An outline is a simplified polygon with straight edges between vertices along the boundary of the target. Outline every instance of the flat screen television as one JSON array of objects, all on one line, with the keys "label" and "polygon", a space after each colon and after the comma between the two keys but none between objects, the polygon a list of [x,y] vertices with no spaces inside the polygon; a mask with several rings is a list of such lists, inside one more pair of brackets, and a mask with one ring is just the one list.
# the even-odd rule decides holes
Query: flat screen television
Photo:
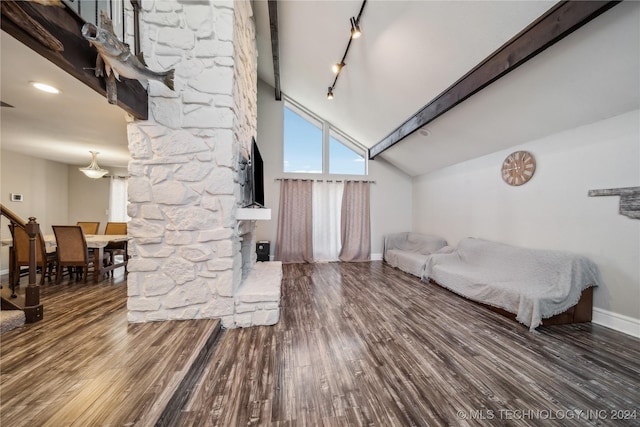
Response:
[{"label": "flat screen television", "polygon": [[263,165],[263,161],[254,137],[252,137],[251,151],[249,160],[248,160],[246,173],[245,192],[244,198],[245,200],[245,207],[264,207],[264,188]]}]

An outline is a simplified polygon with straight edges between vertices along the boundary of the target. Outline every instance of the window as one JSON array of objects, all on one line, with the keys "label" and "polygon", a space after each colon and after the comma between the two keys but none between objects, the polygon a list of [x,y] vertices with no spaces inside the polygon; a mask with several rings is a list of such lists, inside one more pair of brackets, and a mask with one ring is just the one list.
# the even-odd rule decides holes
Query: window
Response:
[{"label": "window", "polygon": [[108,218],[110,222],[128,222],[131,218],[127,215],[128,195],[128,182],[126,178],[113,176],[110,183],[110,192],[109,213]]},{"label": "window", "polygon": [[322,174],[367,175],[366,149],[333,127],[328,123],[314,116],[291,102],[286,102],[284,109],[284,120],[283,171],[287,173],[311,173]]},{"label": "window", "polygon": [[340,137],[335,131],[330,131],[329,156],[329,174],[336,174],[366,175],[366,164],[364,156],[350,147],[351,144],[347,143],[344,138]]},{"label": "window", "polygon": [[284,172],[295,173],[322,173],[323,145],[323,132],[321,123],[309,117],[303,117],[303,113],[294,112],[292,109],[285,107],[284,114]]}]

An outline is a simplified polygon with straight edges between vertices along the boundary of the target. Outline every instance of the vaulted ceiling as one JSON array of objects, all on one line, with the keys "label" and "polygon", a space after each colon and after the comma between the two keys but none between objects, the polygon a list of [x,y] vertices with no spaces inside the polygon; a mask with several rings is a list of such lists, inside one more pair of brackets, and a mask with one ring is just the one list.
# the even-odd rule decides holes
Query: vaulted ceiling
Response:
[{"label": "vaulted ceiling", "polygon": [[[325,94],[335,78],[329,67],[343,56],[349,34],[349,18],[359,13],[361,1],[278,1],[280,75],[282,92],[324,118],[369,148],[376,144],[446,88],[555,4],[543,1],[368,1],[361,17],[363,36],[353,42],[335,89],[335,99],[328,101]],[[562,131],[640,107],[640,2],[628,1],[616,6],[550,48],[380,155],[413,176]],[[16,108],[2,107],[2,147],[15,151],[38,152],[43,157],[71,164],[87,164],[89,148],[100,150],[100,165],[125,167],[128,157],[124,112],[2,32],[2,99]],[[259,78],[273,86],[274,78],[267,1],[253,1],[257,30]],[[63,94],[54,99],[30,92],[28,81],[46,79],[60,86]]]},{"label": "vaulted ceiling", "polygon": [[[353,41],[331,101],[326,98],[327,87],[333,82],[332,64],[340,61],[349,37],[349,17],[357,15],[362,1],[321,2],[279,1],[278,9],[280,85],[283,93],[313,111],[368,147],[372,147],[485,58],[554,5],[555,2],[499,1],[368,1],[361,17],[362,37]],[[443,167],[638,108],[640,103],[640,2],[622,2],[501,79],[494,83],[380,155],[414,177]],[[255,2],[259,51],[259,77],[273,86],[274,80],[266,2]]]}]

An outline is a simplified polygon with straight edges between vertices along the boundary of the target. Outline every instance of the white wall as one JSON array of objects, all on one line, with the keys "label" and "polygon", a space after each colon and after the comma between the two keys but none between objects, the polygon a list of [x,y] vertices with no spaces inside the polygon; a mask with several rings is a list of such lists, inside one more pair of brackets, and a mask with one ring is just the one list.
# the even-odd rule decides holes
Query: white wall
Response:
[{"label": "white wall", "polygon": [[[640,186],[640,111],[636,110],[619,116],[529,142],[512,148],[458,164],[414,179],[413,188],[414,212],[414,231],[440,234],[453,245],[466,236],[479,237],[527,247],[566,250],[585,255],[598,263],[605,284],[594,291],[594,307],[602,311],[629,317],[632,322],[640,318],[640,221],[618,215],[619,197],[587,197],[588,190],[595,189]],[[537,159],[537,169],[531,181],[520,187],[507,186],[501,179],[500,166],[505,157],[514,150],[529,150]]]},{"label": "white wall", "polygon": [[[22,154],[3,150],[1,154],[1,202],[26,220],[30,216],[34,216],[40,224],[43,233],[52,233],[51,225],[62,223],[66,223],[68,215],[67,165]],[[19,193],[23,195],[24,202],[10,202],[10,193]]]},{"label": "white wall", "polygon": [[[31,216],[35,216],[44,234],[53,233],[52,225],[74,224],[78,221],[101,221],[100,232],[104,230],[108,217],[106,213],[109,205],[110,180],[105,178],[96,180],[88,178],[78,170],[78,166],[65,164],[9,151],[1,150],[0,155],[1,162],[0,181],[1,203],[26,220]],[[8,265],[8,247],[3,247],[0,257],[0,271],[6,270]],[[9,236],[8,221],[3,217],[0,226],[0,237]],[[24,198],[24,202],[10,202],[10,193],[21,193]],[[111,174],[126,175],[127,169],[109,168]]]},{"label": "white wall", "polygon": [[[1,150],[0,155],[0,202],[25,220],[32,216],[36,217],[43,233],[52,233],[51,225],[66,224],[68,219],[68,174],[67,165],[5,150]],[[8,267],[8,247],[2,247],[0,259],[0,270],[5,271]],[[3,217],[0,223],[0,237],[9,237],[8,221]],[[23,194],[23,202],[11,202],[10,197],[11,193]]]},{"label": "white wall", "polygon": [[86,177],[76,166],[68,165],[68,191],[69,195],[68,210],[68,224],[75,224],[79,221],[100,221],[99,233],[102,233],[108,220],[108,216],[110,185],[110,180],[107,178],[94,179]]},{"label": "white wall", "polygon": [[[275,254],[280,183],[274,179],[286,176],[283,172],[283,127],[284,101],[276,101],[274,97],[274,89],[260,80],[258,86],[258,116],[257,141],[264,163],[265,205],[272,210],[272,219],[268,221],[257,221],[257,240],[271,240],[271,254]],[[377,182],[371,186],[371,224],[372,258],[381,257],[384,235],[392,232],[409,231],[412,223],[412,207],[411,178],[384,160],[369,161],[369,174],[367,178]],[[321,175],[303,174],[287,174],[287,177],[310,178],[319,178]],[[359,177],[346,175],[341,178],[356,179]]]}]

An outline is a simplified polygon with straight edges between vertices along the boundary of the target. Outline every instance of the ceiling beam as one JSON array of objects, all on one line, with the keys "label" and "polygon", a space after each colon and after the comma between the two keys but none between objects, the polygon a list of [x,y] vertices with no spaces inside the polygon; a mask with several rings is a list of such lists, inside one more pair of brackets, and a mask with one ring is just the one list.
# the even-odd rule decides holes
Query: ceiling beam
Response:
[{"label": "ceiling beam", "polygon": [[268,7],[270,26],[270,31],[272,52],[274,73],[275,99],[279,101],[281,100],[280,71],[279,64],[279,46],[278,23],[278,13],[277,0],[268,0]]},{"label": "ceiling beam", "polygon": [[476,93],[513,70],[563,38],[614,6],[621,1],[563,1],[556,5],[515,36],[439,95],[431,101],[387,136],[372,147],[369,152],[369,158],[372,159]]},{"label": "ceiling beam", "polygon": [[[60,51],[52,49],[44,45],[33,35],[28,23],[18,24],[3,12],[1,18],[1,26],[4,31],[82,82],[102,95],[106,97],[106,86],[105,79],[96,77],[94,72],[96,65],[97,51],[81,36],[81,31],[84,21],[64,7],[45,6],[32,2],[15,2],[34,21],[46,30],[49,35],[53,37],[62,44],[64,50]],[[148,99],[147,92],[137,80],[124,79],[117,83],[117,105],[136,118],[143,120],[148,119]]]}]

